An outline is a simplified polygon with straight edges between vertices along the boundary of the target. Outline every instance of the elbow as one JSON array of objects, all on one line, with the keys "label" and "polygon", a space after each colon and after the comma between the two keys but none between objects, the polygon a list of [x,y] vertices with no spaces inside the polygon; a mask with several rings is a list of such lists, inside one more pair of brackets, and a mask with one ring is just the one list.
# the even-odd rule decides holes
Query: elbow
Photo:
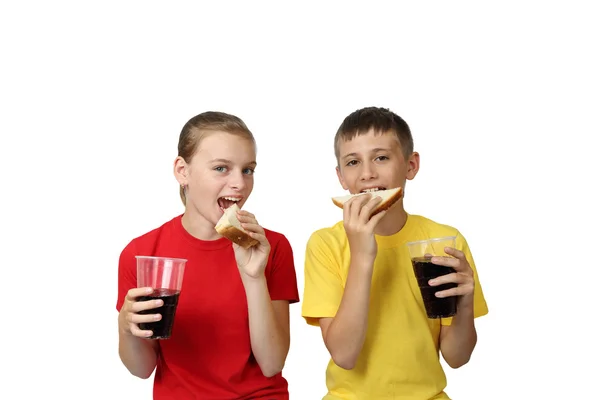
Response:
[{"label": "elbow", "polygon": [[450,362],[447,361],[447,364],[453,369],[457,369],[465,365],[469,362],[469,358],[462,360],[454,360]]},{"label": "elbow", "polygon": [[122,362],[130,373],[132,375],[138,378],[143,379],[147,379],[152,376],[156,365],[154,365],[150,368],[146,366],[140,365],[133,365],[125,360],[126,359],[121,358]]},{"label": "elbow", "polygon": [[131,373],[135,376],[139,378],[144,380],[148,379],[152,375],[152,371],[148,372],[150,373],[146,372],[135,374]]},{"label": "elbow", "polygon": [[460,356],[448,357],[444,357],[445,360],[449,367],[453,369],[457,369],[467,364],[470,360],[470,354],[466,355],[467,354]]},{"label": "elbow", "polygon": [[148,379],[152,374],[154,370],[154,369],[149,370],[139,369],[129,369],[129,372],[134,376],[141,379]]},{"label": "elbow", "polygon": [[270,365],[264,365],[264,366],[259,364],[262,373],[265,377],[269,378],[273,377],[282,372],[283,368],[283,363],[279,364],[274,363]]},{"label": "elbow", "polygon": [[335,364],[339,367],[346,370],[351,370],[356,366],[357,357],[350,354],[341,354],[338,352],[331,352],[332,359]]}]

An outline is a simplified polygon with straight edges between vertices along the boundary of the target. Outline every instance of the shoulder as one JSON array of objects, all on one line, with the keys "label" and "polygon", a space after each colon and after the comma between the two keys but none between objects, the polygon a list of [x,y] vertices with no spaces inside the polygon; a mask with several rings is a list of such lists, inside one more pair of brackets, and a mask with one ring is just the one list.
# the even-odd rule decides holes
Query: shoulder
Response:
[{"label": "shoulder", "polygon": [[345,229],[343,225],[343,221],[339,221],[332,226],[324,227],[314,231],[309,237],[307,247],[318,246],[343,247],[347,241],[347,237]]},{"label": "shoulder", "polygon": [[265,235],[271,246],[273,248],[280,246],[289,246],[289,241],[286,236],[282,233],[272,230],[265,228],[263,228],[265,233]]},{"label": "shoulder", "polygon": [[457,247],[460,249],[467,247],[468,249],[468,245],[465,238],[459,229],[452,225],[436,221],[426,217],[418,215],[411,215],[414,227],[427,237],[431,238],[434,237],[456,236]]},{"label": "shoulder", "polygon": [[428,233],[432,233],[436,235],[453,236],[459,234],[458,229],[454,226],[439,222],[429,218],[419,215],[411,215],[410,217],[413,221],[414,225],[420,230],[426,231]]},{"label": "shoulder", "polygon": [[130,240],[123,250],[124,253],[131,252],[147,252],[155,248],[156,245],[160,238],[166,234],[170,236],[170,233],[173,231],[174,225],[181,216],[177,216],[168,221],[165,222],[159,226],[152,229],[151,230],[137,236]]}]

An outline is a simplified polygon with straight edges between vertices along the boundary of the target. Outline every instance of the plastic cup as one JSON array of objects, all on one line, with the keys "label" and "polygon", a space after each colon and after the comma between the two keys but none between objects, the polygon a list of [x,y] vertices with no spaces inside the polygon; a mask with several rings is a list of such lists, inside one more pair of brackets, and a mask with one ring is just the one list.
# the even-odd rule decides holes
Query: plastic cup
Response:
[{"label": "plastic cup", "polygon": [[457,283],[448,283],[436,286],[430,286],[428,282],[434,278],[455,272],[454,268],[450,267],[433,264],[431,261],[432,256],[451,257],[444,250],[445,246],[455,248],[456,242],[456,237],[441,237],[407,243],[414,271],[425,307],[428,318],[432,319],[452,317],[456,314],[456,296],[451,296],[443,298],[439,298],[435,296],[436,292],[445,290],[456,287]]},{"label": "plastic cup", "polygon": [[145,330],[150,330],[154,333],[148,339],[167,339],[171,337],[172,330],[181,289],[185,267],[187,260],[178,258],[143,256],[136,256],[137,264],[137,287],[150,287],[155,290],[149,295],[139,297],[136,301],[143,301],[160,299],[163,300],[163,305],[159,307],[138,312],[141,314],[161,314],[162,317],[160,321],[139,324],[140,329]]}]

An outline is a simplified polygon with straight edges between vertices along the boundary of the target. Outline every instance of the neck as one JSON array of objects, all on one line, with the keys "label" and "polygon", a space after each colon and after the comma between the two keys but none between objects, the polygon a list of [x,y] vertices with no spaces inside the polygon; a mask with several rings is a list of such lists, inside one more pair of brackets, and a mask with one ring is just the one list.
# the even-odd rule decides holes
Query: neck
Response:
[{"label": "neck", "polygon": [[214,225],[209,222],[202,216],[196,213],[194,213],[187,208],[182,217],[182,224],[185,230],[193,236],[198,239],[207,241],[216,240],[222,237],[216,231]]},{"label": "neck", "polygon": [[398,232],[403,228],[406,223],[407,219],[407,214],[403,207],[402,200],[399,200],[397,204],[390,208],[387,212],[385,216],[377,225],[374,232],[376,235],[383,236],[389,236],[394,234]]}]

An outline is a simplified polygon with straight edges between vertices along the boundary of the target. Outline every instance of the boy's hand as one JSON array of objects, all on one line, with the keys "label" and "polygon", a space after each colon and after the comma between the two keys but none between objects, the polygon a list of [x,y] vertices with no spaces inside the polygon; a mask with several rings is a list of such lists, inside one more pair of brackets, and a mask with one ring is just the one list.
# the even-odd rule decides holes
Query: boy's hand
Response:
[{"label": "boy's hand", "polygon": [[264,272],[270,251],[270,244],[265,235],[264,229],[259,225],[254,215],[244,210],[239,210],[237,216],[242,226],[249,234],[252,238],[258,240],[258,244],[247,249],[233,243],[235,256],[238,267],[243,274],[250,278],[257,278],[264,276]]},{"label": "boy's hand", "polygon": [[434,256],[431,261],[435,264],[454,268],[456,272],[449,274],[430,280],[429,283],[432,286],[437,286],[446,283],[457,283],[458,287],[436,292],[436,297],[440,297],[459,296],[457,300],[457,307],[471,307],[473,303],[474,281],[473,272],[463,252],[454,248],[446,247],[445,252],[454,257],[444,257]]},{"label": "boy's hand", "polygon": [[343,206],[344,226],[348,239],[352,258],[359,258],[370,264],[374,262],[377,252],[377,246],[374,233],[374,230],[379,221],[384,217],[386,211],[382,211],[370,218],[371,213],[376,206],[383,200],[378,196],[372,196],[368,193],[363,194],[365,195],[356,196],[347,201]]},{"label": "boy's hand", "polygon": [[140,330],[138,324],[141,323],[147,323],[159,321],[162,317],[161,314],[139,314],[140,311],[152,309],[159,307],[163,305],[163,300],[158,299],[145,301],[137,301],[137,298],[152,293],[153,288],[133,288],[128,291],[123,305],[119,313],[118,322],[120,332],[134,336],[144,338],[151,336],[153,332],[150,330]]}]

